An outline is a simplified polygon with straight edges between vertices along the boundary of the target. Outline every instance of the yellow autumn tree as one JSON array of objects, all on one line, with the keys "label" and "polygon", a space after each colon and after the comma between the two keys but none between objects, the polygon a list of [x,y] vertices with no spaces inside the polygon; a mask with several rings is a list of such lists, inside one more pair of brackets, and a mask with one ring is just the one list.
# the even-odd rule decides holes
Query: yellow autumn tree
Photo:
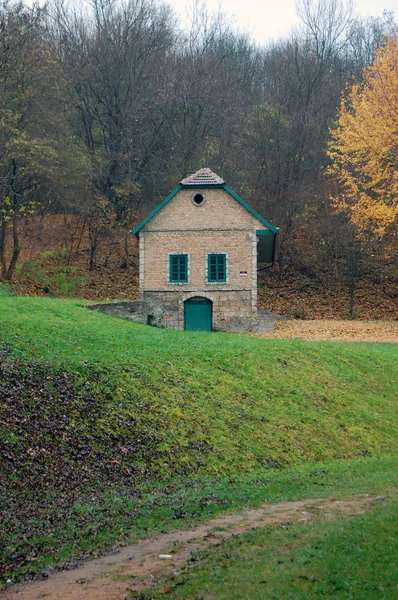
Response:
[{"label": "yellow autumn tree", "polygon": [[333,198],[337,210],[347,212],[352,223],[357,225],[359,232],[369,231],[381,238],[396,225],[398,213],[398,38],[388,38],[386,45],[376,51],[374,64],[364,69],[363,83],[352,85],[349,92],[343,100],[338,117],[337,127],[330,132],[332,137],[329,147],[329,156],[332,160],[330,171],[340,183],[340,193]]}]

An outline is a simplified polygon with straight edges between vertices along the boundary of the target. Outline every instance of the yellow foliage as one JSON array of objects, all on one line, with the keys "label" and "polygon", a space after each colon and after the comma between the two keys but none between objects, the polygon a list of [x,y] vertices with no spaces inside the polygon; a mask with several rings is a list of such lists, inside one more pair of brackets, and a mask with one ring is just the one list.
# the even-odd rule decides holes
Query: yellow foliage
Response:
[{"label": "yellow foliage", "polygon": [[385,46],[376,51],[374,64],[364,70],[364,79],[362,83],[352,85],[348,94],[342,101],[337,126],[332,132],[332,140],[329,146],[329,155],[333,162],[329,172],[335,176],[341,185],[341,194],[334,198],[334,204],[337,210],[347,211],[352,222],[358,226],[359,231],[369,230],[381,237],[397,221],[398,211],[398,38],[389,38]]}]

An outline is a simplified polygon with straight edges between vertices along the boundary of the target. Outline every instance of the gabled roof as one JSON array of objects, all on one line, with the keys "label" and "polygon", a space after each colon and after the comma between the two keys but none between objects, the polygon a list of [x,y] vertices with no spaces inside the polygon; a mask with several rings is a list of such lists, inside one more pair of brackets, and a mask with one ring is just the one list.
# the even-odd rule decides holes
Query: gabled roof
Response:
[{"label": "gabled roof", "polygon": [[183,179],[180,183],[183,186],[198,186],[202,187],[207,186],[219,186],[225,184],[224,180],[213,172],[208,168],[203,168]]},{"label": "gabled roof", "polygon": [[178,186],[139,224],[130,232],[137,235],[142,228],[183,188],[198,187],[216,187],[224,189],[228,193],[240,204],[264,225],[275,235],[278,230],[279,229],[267,221],[253,209],[241,198],[225,184],[224,180],[207,168],[203,168],[182,180]]}]

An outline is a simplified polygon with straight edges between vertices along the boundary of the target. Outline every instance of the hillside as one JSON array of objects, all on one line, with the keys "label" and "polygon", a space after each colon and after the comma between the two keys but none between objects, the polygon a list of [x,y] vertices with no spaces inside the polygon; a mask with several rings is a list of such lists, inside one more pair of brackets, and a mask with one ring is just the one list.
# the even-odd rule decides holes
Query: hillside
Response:
[{"label": "hillside", "polygon": [[[94,426],[124,436],[132,433],[131,429],[155,436],[157,457],[151,466],[155,472],[160,465],[181,469],[181,459],[193,470],[203,463],[207,469],[225,468],[225,451],[229,457],[229,467],[239,468],[270,461],[284,464],[330,457],[348,458],[365,453],[387,452],[395,449],[394,415],[398,414],[394,399],[397,349],[395,345],[363,344],[355,346],[256,339],[232,335],[193,333],[159,330],[87,311],[82,302],[23,298],[3,298],[1,319],[4,324],[1,343],[9,359],[37,361],[38,381],[49,368],[55,372],[66,369],[73,385],[89,393],[102,395],[96,401],[100,415],[95,415]],[[202,459],[192,459],[195,453],[204,454]],[[387,423],[381,419],[383,413],[390,416]],[[133,418],[130,423],[125,419],[127,412]],[[372,427],[371,442],[367,432]],[[125,462],[122,453],[117,458]]]},{"label": "hillside", "polygon": [[[320,343],[258,339],[239,335],[195,333],[159,330],[88,311],[83,301],[13,297],[2,297],[0,316],[1,381],[0,434],[2,442],[0,500],[4,509],[4,529],[17,540],[5,552],[3,571],[18,567],[25,575],[36,568],[29,557],[40,555],[49,547],[64,548],[53,560],[59,563],[89,547],[106,546],[124,535],[117,506],[108,507],[110,495],[128,489],[128,497],[139,499],[143,486],[172,484],[176,477],[234,477],[239,473],[279,469],[324,461],[388,456],[398,451],[397,362],[398,347],[393,344]],[[91,541],[69,546],[83,525]],[[91,507],[88,514],[75,507],[88,499]],[[62,535],[57,529],[60,519],[71,524]]]}]

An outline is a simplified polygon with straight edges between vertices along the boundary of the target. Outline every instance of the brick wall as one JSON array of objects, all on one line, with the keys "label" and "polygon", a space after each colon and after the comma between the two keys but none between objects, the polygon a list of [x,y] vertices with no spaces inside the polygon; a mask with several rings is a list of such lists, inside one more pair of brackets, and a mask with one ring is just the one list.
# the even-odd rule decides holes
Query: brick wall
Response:
[{"label": "brick wall", "polygon": [[[252,229],[265,228],[262,224],[250,213],[223,189],[215,188],[189,189],[183,187],[162,210],[149,221],[143,230],[176,229],[216,228],[235,228],[248,227]],[[204,203],[200,206],[193,205],[192,198],[197,193],[201,193],[204,197]]]},{"label": "brick wall", "polygon": [[[205,289],[209,290],[230,288],[235,289],[252,289],[253,283],[253,243],[257,244],[255,233],[247,229],[243,231],[210,231],[206,230],[193,232],[181,231],[175,232],[153,231],[144,233],[144,248],[145,264],[143,286],[146,290],[172,289],[178,287],[186,289]],[[209,253],[219,253],[226,254],[226,283],[207,283],[207,257]],[[188,282],[183,284],[169,282],[169,256],[174,253],[183,253],[188,255]],[[240,276],[241,271],[246,271],[248,276]]]}]

